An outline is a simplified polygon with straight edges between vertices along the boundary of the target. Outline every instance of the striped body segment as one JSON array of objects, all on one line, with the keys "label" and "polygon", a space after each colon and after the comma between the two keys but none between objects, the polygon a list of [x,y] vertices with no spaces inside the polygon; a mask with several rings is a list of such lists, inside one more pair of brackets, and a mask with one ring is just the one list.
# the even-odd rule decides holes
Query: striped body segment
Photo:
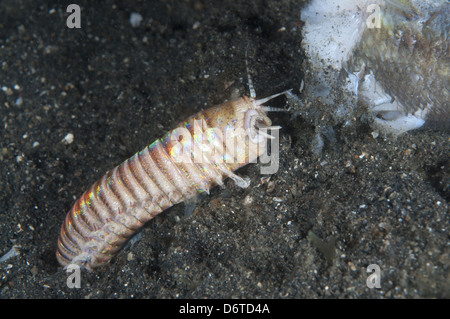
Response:
[{"label": "striped body segment", "polygon": [[[67,215],[61,229],[56,256],[61,265],[77,264],[90,270],[108,262],[134,234],[139,229],[147,222],[169,207],[192,198],[216,185],[223,185],[224,178],[231,177],[239,186],[246,187],[250,183],[232,172],[257,158],[266,151],[267,135],[259,135],[259,128],[270,128],[271,122],[266,113],[270,108],[260,106],[268,99],[259,100],[243,97],[237,100],[225,103],[195,114],[177,127],[112,170],[88,189],[76,202]],[[239,142],[237,147],[230,147],[230,132],[232,137],[231,142]]]}]

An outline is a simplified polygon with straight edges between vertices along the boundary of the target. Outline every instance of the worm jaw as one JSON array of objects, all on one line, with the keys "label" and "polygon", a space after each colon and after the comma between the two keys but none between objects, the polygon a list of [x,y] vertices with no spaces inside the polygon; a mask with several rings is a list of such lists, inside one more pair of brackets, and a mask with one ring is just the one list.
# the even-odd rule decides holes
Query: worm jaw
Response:
[{"label": "worm jaw", "polygon": [[267,117],[263,111],[258,110],[254,109],[251,109],[246,112],[245,117],[244,128],[248,133],[250,141],[256,144],[262,143],[262,142],[266,141],[267,136],[261,133],[260,128],[265,128],[271,126],[271,120]]}]

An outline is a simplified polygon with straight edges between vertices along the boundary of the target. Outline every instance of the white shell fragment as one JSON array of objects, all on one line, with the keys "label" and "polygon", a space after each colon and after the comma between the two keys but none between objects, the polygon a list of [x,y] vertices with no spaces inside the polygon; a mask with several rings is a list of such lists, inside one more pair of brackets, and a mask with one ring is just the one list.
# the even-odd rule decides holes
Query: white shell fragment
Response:
[{"label": "white shell fragment", "polygon": [[71,144],[74,140],[74,135],[72,133],[68,133],[62,140],[61,142],[66,145]]},{"label": "white shell fragment", "polygon": [[139,27],[143,19],[142,15],[134,12],[130,14],[130,18],[129,20],[132,27],[135,28]]}]

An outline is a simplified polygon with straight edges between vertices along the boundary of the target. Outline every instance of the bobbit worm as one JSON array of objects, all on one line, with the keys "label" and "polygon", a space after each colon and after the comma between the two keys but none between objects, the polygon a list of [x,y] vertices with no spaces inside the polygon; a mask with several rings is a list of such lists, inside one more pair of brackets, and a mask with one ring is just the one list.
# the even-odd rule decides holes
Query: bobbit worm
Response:
[{"label": "bobbit worm", "polygon": [[197,113],[181,123],[174,129],[107,173],[87,190],[76,202],[68,213],[62,226],[57,246],[56,258],[62,266],[75,264],[90,270],[109,262],[128,240],[148,221],[166,209],[180,202],[193,200],[199,193],[209,193],[210,188],[216,185],[223,186],[225,178],[232,178],[239,187],[248,187],[250,181],[235,174],[234,171],[248,163],[255,162],[266,150],[268,139],[273,138],[267,131],[281,128],[272,124],[266,112],[283,110],[264,106],[262,104],[286,92],[279,93],[260,100],[255,99],[254,91],[251,87],[251,97],[244,97],[218,105]]}]

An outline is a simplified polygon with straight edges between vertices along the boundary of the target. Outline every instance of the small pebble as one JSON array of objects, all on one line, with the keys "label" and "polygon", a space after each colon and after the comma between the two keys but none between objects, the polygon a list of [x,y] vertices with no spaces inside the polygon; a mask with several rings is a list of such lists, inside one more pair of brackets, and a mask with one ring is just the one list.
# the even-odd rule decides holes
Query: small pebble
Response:
[{"label": "small pebble", "polygon": [[23,104],[23,100],[22,97],[18,97],[15,102],[15,103],[17,106],[21,106]]},{"label": "small pebble", "polygon": [[247,195],[244,200],[244,206],[250,206],[252,204],[254,200],[252,196],[248,195]]},{"label": "small pebble", "polygon": [[138,13],[133,12],[132,14],[131,12],[130,18],[129,20],[132,27],[135,28],[139,27],[143,19],[142,15],[141,15]]},{"label": "small pebble", "polygon": [[72,133],[68,133],[61,142],[67,145],[72,143],[74,139],[74,135]]}]

